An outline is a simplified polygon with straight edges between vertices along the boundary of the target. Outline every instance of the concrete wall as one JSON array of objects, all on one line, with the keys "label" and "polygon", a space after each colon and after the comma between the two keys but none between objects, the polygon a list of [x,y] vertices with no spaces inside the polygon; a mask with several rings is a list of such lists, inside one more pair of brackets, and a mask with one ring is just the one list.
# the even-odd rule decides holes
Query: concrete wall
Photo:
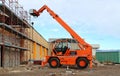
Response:
[{"label": "concrete wall", "polygon": [[34,28],[30,27],[29,29],[28,27],[28,34],[29,38],[30,38],[36,42],[47,48],[48,48],[48,42],[44,39],[45,38],[41,36]]},{"label": "concrete wall", "polygon": [[[25,52],[25,55],[28,55],[24,57],[24,59],[25,61],[28,61],[28,60],[40,60],[43,59],[47,55],[47,52],[48,52],[48,42],[34,28],[31,27],[27,29],[28,30],[28,35],[30,39],[32,39],[33,41],[31,41],[30,40],[28,41],[28,49],[29,49],[28,51]],[[33,42],[34,41],[34,42]]]},{"label": "concrete wall", "polygon": [[[30,32],[28,32],[28,37],[33,40],[23,39],[23,40],[19,37],[18,37],[14,34],[10,32],[9,32],[6,30],[5,29],[3,34],[2,30],[1,28],[0,30],[2,33],[0,33],[0,43],[8,44],[9,45],[13,45],[19,47],[17,46],[27,48],[28,50],[20,52],[20,50],[18,51],[17,52],[15,48],[10,48],[6,47],[3,49],[4,53],[3,52],[4,56],[3,54],[4,57],[3,62],[3,67],[12,67],[16,66],[22,62],[29,61],[30,59],[33,60],[39,60],[44,58],[48,53],[48,43],[36,30],[31,27],[32,28],[27,29],[29,28],[26,29]],[[2,36],[4,39],[5,40],[2,40]],[[21,40],[23,41],[21,45]],[[36,44],[35,46],[33,45]]]},{"label": "concrete wall", "polygon": [[94,58],[96,55],[96,50],[100,48],[100,45],[98,44],[91,44],[92,46],[92,54]]},{"label": "concrete wall", "polygon": [[[44,58],[48,53],[48,48],[45,47],[41,45],[36,44],[35,47],[33,44],[32,48],[33,47],[32,49],[34,49],[30,51],[26,51],[27,53],[28,56],[29,54],[28,59],[35,60],[40,60]],[[31,58],[30,59],[30,57],[31,57]]]},{"label": "concrete wall", "polygon": [[19,65],[20,63],[20,51],[16,49],[7,47],[4,47],[3,50],[4,50],[3,59],[3,64],[2,62],[3,67],[14,67]]}]

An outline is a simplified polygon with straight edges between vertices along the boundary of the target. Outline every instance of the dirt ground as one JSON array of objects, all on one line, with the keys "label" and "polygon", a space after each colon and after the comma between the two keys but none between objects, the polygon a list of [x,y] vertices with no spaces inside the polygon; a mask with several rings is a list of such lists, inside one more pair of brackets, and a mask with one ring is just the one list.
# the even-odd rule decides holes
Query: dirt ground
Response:
[{"label": "dirt ground", "polygon": [[70,67],[68,70],[65,66],[63,67],[54,69],[47,67],[42,68],[39,66],[34,66],[30,67],[26,66],[28,67],[24,66],[20,66],[15,68],[9,69],[0,69],[0,76],[120,76],[120,64],[116,64],[118,65],[110,65],[98,66],[100,67],[96,66],[91,69],[88,68],[81,70],[77,68],[73,67]]}]

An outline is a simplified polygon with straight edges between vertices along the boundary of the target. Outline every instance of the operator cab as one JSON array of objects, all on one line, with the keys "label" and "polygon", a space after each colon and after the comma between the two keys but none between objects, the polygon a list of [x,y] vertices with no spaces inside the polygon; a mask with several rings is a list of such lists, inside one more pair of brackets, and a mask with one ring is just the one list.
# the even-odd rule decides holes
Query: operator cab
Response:
[{"label": "operator cab", "polygon": [[73,39],[58,39],[56,40],[55,40],[51,43],[55,43],[54,44],[53,52],[56,54],[61,53],[60,55],[64,55],[65,54],[67,50],[71,50],[72,48],[71,44],[72,46],[73,44],[75,49],[75,44],[79,43],[75,40]]},{"label": "operator cab", "polygon": [[62,52],[62,54],[65,54],[66,50],[67,52],[68,47],[68,43],[66,42],[61,42],[57,43],[54,49],[56,52]]}]

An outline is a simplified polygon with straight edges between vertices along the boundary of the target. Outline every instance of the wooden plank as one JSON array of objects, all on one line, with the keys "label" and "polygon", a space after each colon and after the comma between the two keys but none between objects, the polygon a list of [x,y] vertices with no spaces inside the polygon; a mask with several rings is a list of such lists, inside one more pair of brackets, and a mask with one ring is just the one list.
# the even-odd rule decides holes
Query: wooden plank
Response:
[{"label": "wooden plank", "polygon": [[3,57],[4,56],[3,58],[4,62],[3,63],[3,67],[9,67],[10,66],[10,62],[8,61],[10,61],[10,57],[9,48],[8,47],[4,47],[3,51],[4,51],[3,55],[4,53]]},{"label": "wooden plank", "polygon": [[45,58],[44,57],[44,47],[42,47],[42,52],[41,59]]},{"label": "wooden plank", "polygon": [[35,61],[36,57],[36,43],[34,43],[33,46],[33,58]]},{"label": "wooden plank", "polygon": [[44,48],[45,54],[44,56],[47,56],[47,53],[46,48]]},{"label": "wooden plank", "polygon": [[18,48],[17,55],[17,65],[20,65],[20,50]]},{"label": "wooden plank", "polygon": [[40,60],[40,46],[38,45],[36,45],[36,60]]},{"label": "wooden plank", "polygon": [[42,57],[42,46],[40,46],[40,60]]}]

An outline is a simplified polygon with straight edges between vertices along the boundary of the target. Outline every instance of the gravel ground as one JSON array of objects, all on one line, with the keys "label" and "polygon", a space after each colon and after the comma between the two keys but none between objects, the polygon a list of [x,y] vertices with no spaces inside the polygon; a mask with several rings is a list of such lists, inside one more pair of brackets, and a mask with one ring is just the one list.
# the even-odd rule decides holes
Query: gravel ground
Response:
[{"label": "gravel ground", "polygon": [[81,70],[74,67],[70,67],[69,69],[66,69],[66,67],[63,67],[54,69],[47,67],[42,68],[39,66],[34,66],[30,67],[22,66],[11,69],[5,69],[5,70],[4,72],[1,68],[0,71],[0,76],[120,76],[120,64],[118,65],[106,65],[97,67],[93,67],[93,69],[86,68],[86,69]]}]

